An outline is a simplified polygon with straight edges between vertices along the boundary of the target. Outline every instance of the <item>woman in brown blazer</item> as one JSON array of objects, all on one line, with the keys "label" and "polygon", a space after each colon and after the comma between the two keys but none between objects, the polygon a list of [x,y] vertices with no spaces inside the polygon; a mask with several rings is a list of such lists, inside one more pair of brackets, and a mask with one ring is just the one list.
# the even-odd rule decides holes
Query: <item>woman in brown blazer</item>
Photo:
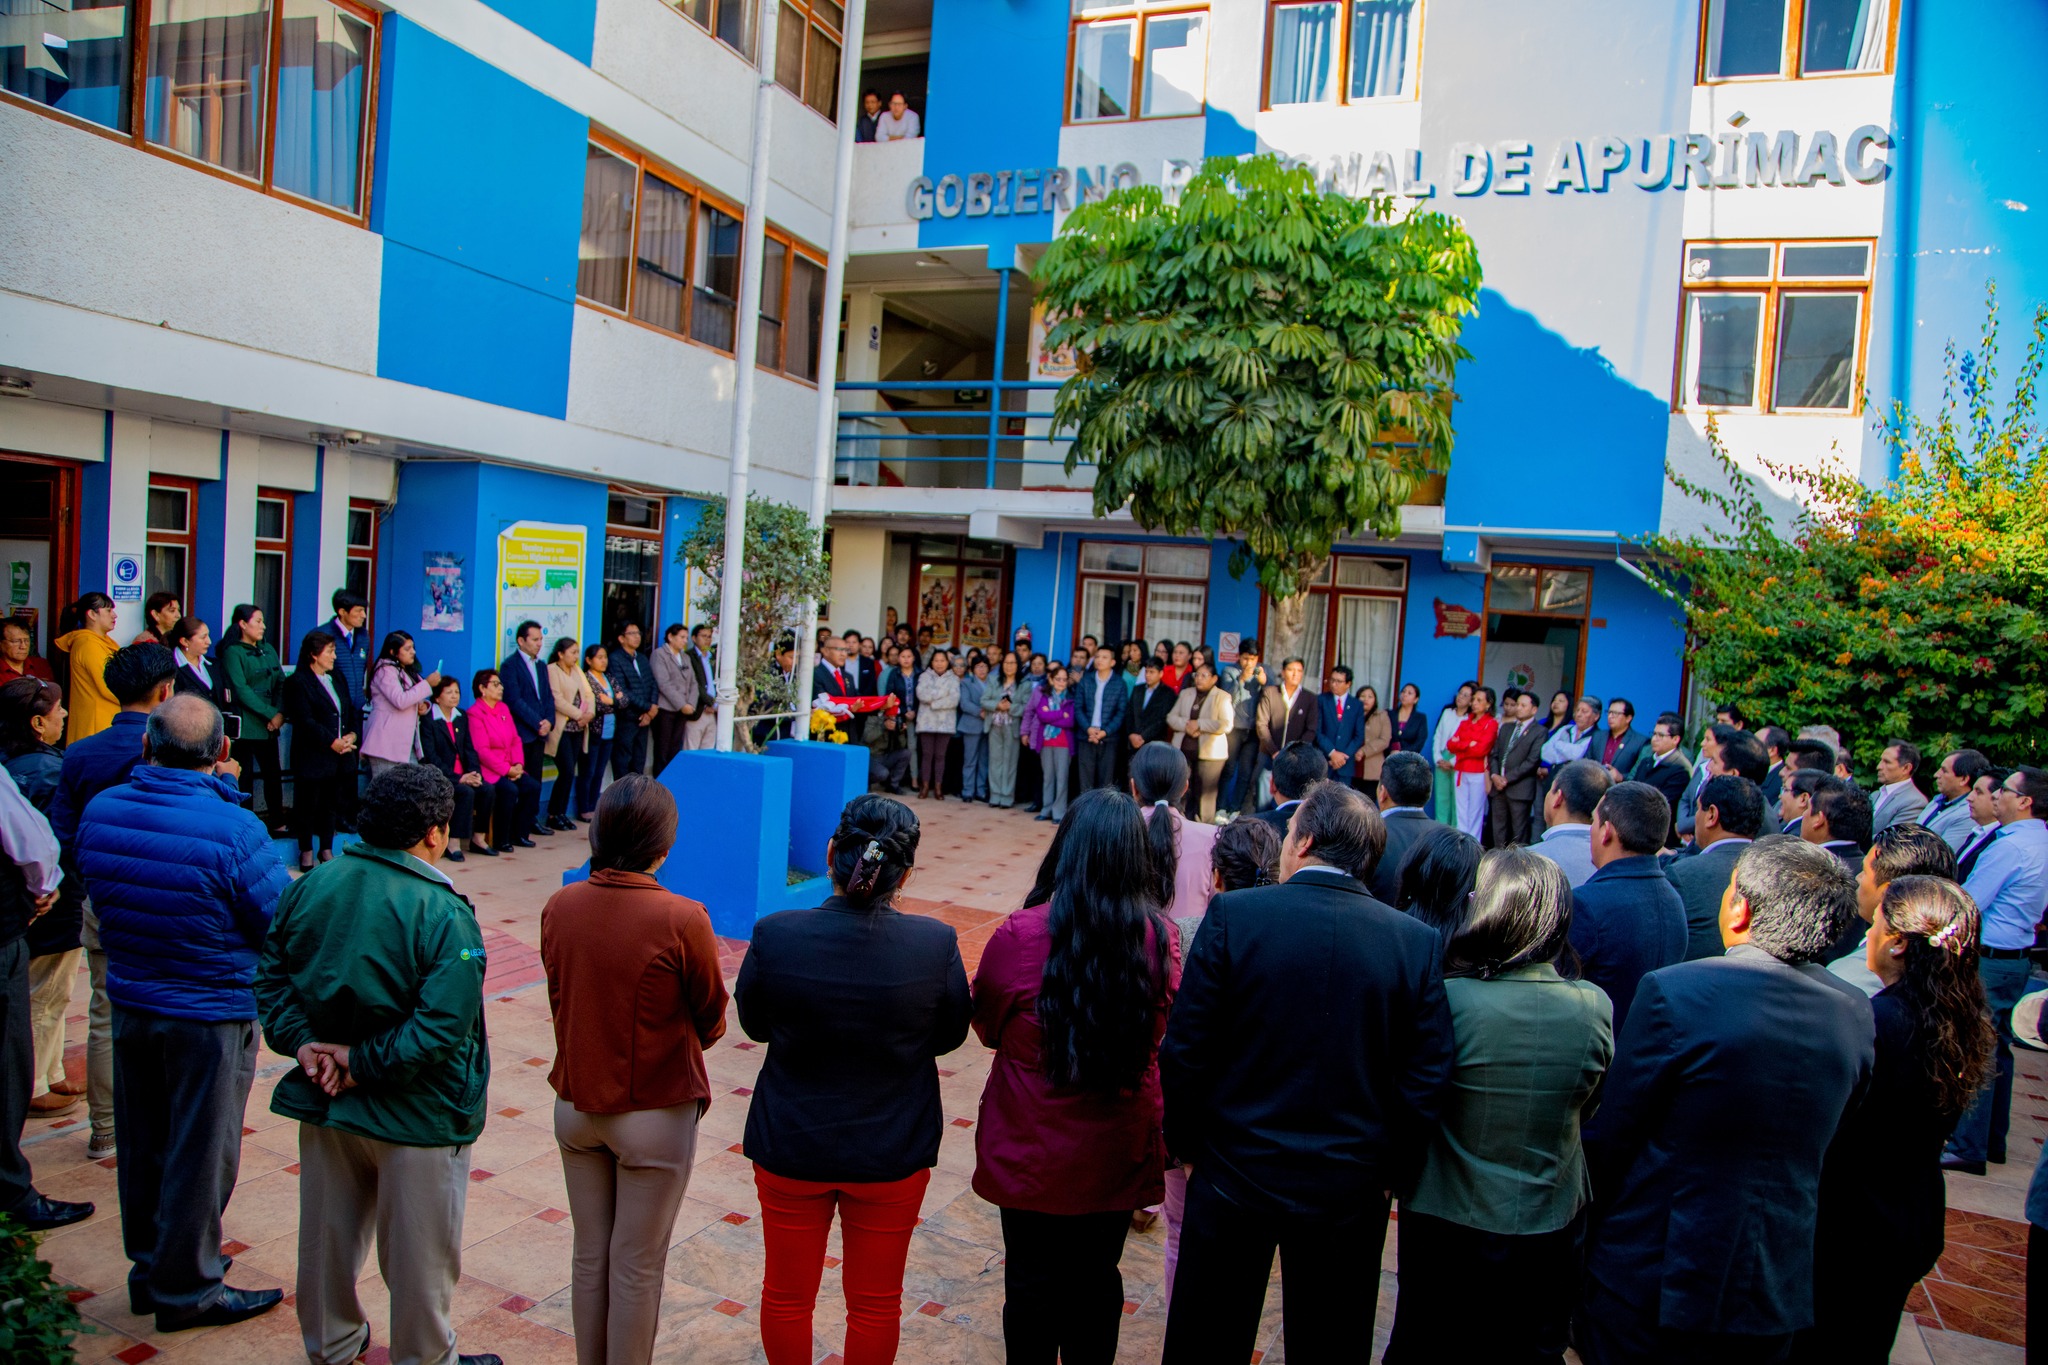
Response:
[{"label": "woman in brown blazer", "polygon": [[615,781],[600,798],[591,832],[591,877],[557,891],[544,908],[540,936],[558,1053],[549,1079],[558,1097],[553,1115],[574,1226],[572,1313],[579,1365],[641,1365],[651,1357],[659,1320],[667,1250],[694,1159],[698,1124],[711,1095],[702,1051],[724,1034],[727,994],[719,969],[718,945],[704,906],[665,890],[654,876],[675,842],[678,814],[672,794],[653,779],[631,773]]},{"label": "woman in brown blazer", "polygon": [[1360,688],[1358,695],[1363,714],[1365,741],[1357,756],[1352,784],[1369,798],[1376,798],[1384,759],[1391,745],[1393,733],[1390,717],[1381,705],[1375,688],[1369,685]]}]

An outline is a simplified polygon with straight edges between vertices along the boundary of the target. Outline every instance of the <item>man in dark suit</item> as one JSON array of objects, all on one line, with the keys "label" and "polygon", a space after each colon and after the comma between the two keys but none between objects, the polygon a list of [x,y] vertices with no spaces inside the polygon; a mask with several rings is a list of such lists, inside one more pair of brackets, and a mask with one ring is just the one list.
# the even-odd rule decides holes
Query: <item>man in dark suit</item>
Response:
[{"label": "man in dark suit", "polygon": [[[552,730],[555,711],[552,688],[540,656],[543,645],[543,629],[537,621],[521,621],[515,632],[516,649],[505,658],[498,669],[504,690],[505,703],[512,714],[521,745],[524,771],[537,776],[542,772],[545,739]],[[524,837],[551,837],[555,831],[539,818],[513,818],[512,840]]]},{"label": "man in dark suit", "polygon": [[[1871,841],[1872,809],[1870,798],[1861,789],[1830,774],[1819,774],[1814,778],[1812,795],[1800,831],[1801,838],[1826,850],[1840,860],[1852,876],[1861,876],[1865,854]],[[1828,962],[1852,952],[1862,943],[1864,926],[1859,917],[1853,925],[1845,926],[1842,938],[1832,946]]]},{"label": "man in dark suit", "polygon": [[[1796,837],[1801,837],[1805,817],[1810,809],[1814,793],[1823,778],[1839,782],[1832,774],[1819,769],[1795,768],[1786,772],[1777,811],[1781,832]],[[1788,758],[1788,764],[1797,763],[1797,758]]]},{"label": "man in dark suit", "polygon": [[[807,709],[811,699],[818,696],[847,697],[863,695],[855,678],[844,639],[828,636],[819,644],[819,657],[814,666],[809,695],[798,699],[798,709]],[[836,729],[848,737],[849,742],[864,742],[866,716],[854,715],[840,720]]]},{"label": "man in dark suit", "polygon": [[1647,745],[1638,758],[1629,780],[1645,783],[1655,788],[1663,795],[1674,813],[1674,822],[1663,841],[1665,848],[1676,848],[1678,842],[1675,816],[1681,800],[1692,780],[1692,772],[1681,749],[1682,721],[1675,713],[1665,712],[1655,722]]},{"label": "man in dark suit", "polygon": [[1661,793],[1643,783],[1623,782],[1608,789],[1593,813],[1589,844],[1596,872],[1576,890],[1568,940],[1580,959],[1580,977],[1600,987],[1612,1002],[1617,1034],[1625,1022],[1639,982],[1646,974],[1684,959],[1688,937],[1684,905],[1656,859],[1670,821],[1670,808]]},{"label": "man in dark suit", "polygon": [[1144,682],[1128,696],[1126,707],[1126,747],[1134,752],[1146,743],[1156,741],[1172,743],[1167,722],[1178,696],[1178,690],[1164,686],[1162,667],[1156,659],[1147,659],[1144,669]]},{"label": "man in dark suit", "polygon": [[1534,692],[1510,688],[1504,699],[1502,720],[1488,763],[1490,846],[1498,848],[1530,842],[1530,816],[1537,794],[1541,749],[1549,733],[1536,721],[1541,702]]},{"label": "man in dark suit", "polygon": [[1786,767],[1791,738],[1788,732],[1778,726],[1765,726],[1755,734],[1765,751],[1767,758],[1767,772],[1760,784],[1767,806],[1776,803],[1782,794],[1783,785],[1789,776]]},{"label": "man in dark suit", "polygon": [[1271,772],[1275,805],[1269,809],[1257,812],[1253,817],[1271,825],[1285,839],[1294,811],[1313,786],[1328,779],[1329,771],[1326,756],[1311,743],[1304,741],[1290,745],[1272,760]]},{"label": "man in dark suit", "polygon": [[1602,1103],[1584,1136],[1596,1194],[1588,1240],[1587,1287],[1574,1338],[1585,1365],[1782,1360],[1793,1333],[1812,1324],[1816,1211],[1823,1160],[1848,1110],[1868,1084],[1873,1065],[1873,1023],[1868,1001],[1829,982],[1817,963],[1856,914],[1855,881],[1837,861],[1792,838],[1758,840],[1740,858],[1720,918],[1726,956],[1674,965],[1644,978],[1607,1075]]},{"label": "man in dark suit", "polygon": [[1283,665],[1280,682],[1268,685],[1262,692],[1255,720],[1261,751],[1269,761],[1290,743],[1314,740],[1317,722],[1317,696],[1303,685],[1305,666],[1300,658],[1290,658]]},{"label": "man in dark suit", "polygon": [[1357,753],[1364,747],[1364,716],[1358,700],[1348,696],[1353,676],[1349,668],[1341,664],[1331,667],[1326,683],[1327,690],[1317,699],[1316,748],[1325,755],[1329,778],[1348,782],[1352,777]]},{"label": "man in dark suit", "polygon": [[609,654],[608,672],[618,696],[612,762],[613,777],[644,772],[652,723],[658,714],[657,695],[651,662],[642,649],[643,637],[640,625],[629,621],[620,623],[614,633],[613,646]]},{"label": "man in dark suit", "polygon": [[1091,667],[1073,680],[1076,719],[1074,793],[1115,785],[1116,760],[1119,749],[1130,752],[1126,737],[1129,690],[1117,665],[1114,649],[1101,645],[1092,651]]},{"label": "man in dark suit", "polygon": [[1616,698],[1609,703],[1606,713],[1607,727],[1595,731],[1586,755],[1609,769],[1610,781],[1617,783],[1625,781],[1648,742],[1648,737],[1632,728],[1634,712],[1632,704],[1624,698]]},{"label": "man in dark suit", "polygon": [[1695,855],[1668,861],[1663,873],[1680,895],[1688,927],[1685,960],[1720,956],[1724,950],[1719,931],[1719,911],[1722,897],[1730,882],[1736,860],[1763,831],[1764,803],[1758,786],[1744,778],[1727,774],[1709,778],[1698,795],[1695,819]]},{"label": "man in dark suit", "polygon": [[1384,851],[1383,823],[1360,793],[1336,781],[1318,782],[1297,809],[1281,857],[1282,885],[1218,895],[1195,936],[1160,1056],[1168,1147],[1192,1166],[1164,1350],[1165,1365],[1248,1359],[1254,1346],[1276,1247],[1287,1269],[1283,1327],[1299,1358],[1355,1358],[1355,1342],[1372,1340],[1373,1295],[1388,1218],[1388,1192],[1405,1192],[1417,1175],[1448,1085],[1453,1043],[1435,932],[1371,897],[1362,881]]},{"label": "man in dark suit", "polygon": [[1428,759],[1419,753],[1400,751],[1387,755],[1382,771],[1377,798],[1386,833],[1385,847],[1369,881],[1374,896],[1387,904],[1396,904],[1400,866],[1407,853],[1430,830],[1438,827],[1423,808],[1433,789],[1433,769]]}]

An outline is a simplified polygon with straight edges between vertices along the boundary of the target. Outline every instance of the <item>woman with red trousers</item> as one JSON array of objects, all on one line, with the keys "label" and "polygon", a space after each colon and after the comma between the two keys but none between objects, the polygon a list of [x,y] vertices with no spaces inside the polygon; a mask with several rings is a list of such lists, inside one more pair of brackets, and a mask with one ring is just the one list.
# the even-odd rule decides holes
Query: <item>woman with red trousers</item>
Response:
[{"label": "woman with red trousers", "polygon": [[1145,824],[1131,799],[1098,788],[1080,796],[1069,809],[1027,902],[993,933],[975,978],[975,1030],[996,1051],[981,1106],[973,1190],[1000,1209],[1005,1251],[1004,1333],[1008,1365],[1109,1365],[1116,1357],[1124,1301],[1119,1261],[1134,1211],[1163,1201],[1165,1160],[1157,1050],[1179,974],[1176,933],[1157,902]]},{"label": "woman with red trousers", "polygon": [[920,836],[916,815],[895,799],[868,794],[848,803],[826,852],[834,893],[819,909],[774,914],[759,921],[734,991],[742,1030],[768,1046],[748,1114],[743,1151],[754,1164],[766,1248],[760,1325],[768,1365],[812,1365],[813,1316],[834,1212],[840,1218],[847,1317],[844,1365],[888,1365],[898,1346],[904,1267],[944,1125],[935,1059],[963,1043],[972,1007],[955,930],[939,920],[897,911],[893,903],[911,875]]}]

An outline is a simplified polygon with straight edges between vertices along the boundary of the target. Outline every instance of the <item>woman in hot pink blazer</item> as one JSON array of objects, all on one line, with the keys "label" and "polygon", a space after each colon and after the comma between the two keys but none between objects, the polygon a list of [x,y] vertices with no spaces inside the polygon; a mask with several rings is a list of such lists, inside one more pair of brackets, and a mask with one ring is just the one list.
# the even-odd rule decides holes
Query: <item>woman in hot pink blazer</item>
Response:
[{"label": "woman in hot pink blazer", "polygon": [[417,652],[412,636],[403,630],[391,632],[385,637],[367,682],[368,707],[360,749],[373,776],[385,766],[413,761],[419,756],[418,725],[421,712],[432,696],[440,675],[436,672],[422,677],[418,671]]},{"label": "woman in hot pink blazer", "polygon": [[1004,1331],[1010,1360],[1104,1362],[1114,1360],[1124,1304],[1119,1260],[1133,1211],[1161,1202],[1165,1161],[1157,1050],[1179,975],[1177,942],[1157,900],[1146,830],[1135,803],[1120,793],[1098,788],[1077,797],[1053,842],[1027,904],[1002,923],[983,950],[974,987],[974,1029],[996,1053],[981,1102],[973,1190],[1000,1209],[1006,1257]]},{"label": "woman in hot pink blazer", "polygon": [[498,852],[507,852],[516,846],[533,847],[533,841],[525,835],[538,808],[540,785],[537,773],[527,773],[523,767],[523,751],[511,710],[505,704],[503,682],[497,670],[487,668],[476,673],[472,689],[475,700],[467,712],[471,740],[477,752],[481,772],[486,785],[510,781],[515,795],[510,801],[502,791],[493,804],[497,818],[492,844]]}]

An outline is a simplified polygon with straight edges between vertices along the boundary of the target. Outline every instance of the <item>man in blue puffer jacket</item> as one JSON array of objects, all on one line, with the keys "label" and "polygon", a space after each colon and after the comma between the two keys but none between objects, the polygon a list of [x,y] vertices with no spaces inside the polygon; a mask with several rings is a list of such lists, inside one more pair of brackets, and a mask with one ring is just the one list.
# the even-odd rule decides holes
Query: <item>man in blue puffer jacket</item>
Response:
[{"label": "man in blue puffer jacket", "polygon": [[144,736],[146,763],[87,804],[76,832],[78,858],[98,915],[113,1010],[116,1123],[123,1147],[117,1177],[132,1311],[154,1315],[159,1332],[236,1322],[275,1307],[283,1292],[233,1290],[222,1283],[221,1219],[238,1174],[242,1121],[254,1073],[257,1037],[253,980],[258,953],[288,876],[260,819],[241,807],[236,784],[210,771],[225,751],[221,715],[205,697],[192,694],[170,698],[149,715]]}]

